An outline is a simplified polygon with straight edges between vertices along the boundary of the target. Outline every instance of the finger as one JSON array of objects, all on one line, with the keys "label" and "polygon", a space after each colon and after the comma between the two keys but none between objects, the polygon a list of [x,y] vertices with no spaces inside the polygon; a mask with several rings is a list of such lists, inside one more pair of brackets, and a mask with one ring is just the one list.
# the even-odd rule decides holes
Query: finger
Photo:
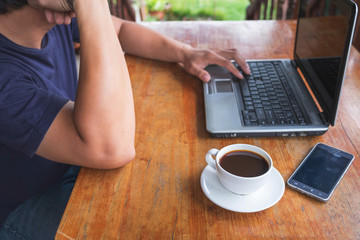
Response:
[{"label": "finger", "polygon": [[236,62],[244,72],[248,75],[252,74],[251,73],[250,67],[249,66],[243,58],[239,56],[235,57],[234,59]]},{"label": "finger", "polygon": [[214,64],[225,67],[226,68],[237,77],[241,79],[245,78],[244,77],[241,73],[234,65],[231,61],[225,58],[218,55],[217,55],[211,63]]},{"label": "finger", "polygon": [[60,12],[54,12],[55,23],[59,25],[62,24],[64,24],[65,20],[65,16],[64,13]]},{"label": "finger", "polygon": [[235,61],[246,74],[250,76],[251,72],[249,65],[245,62],[247,61],[242,57],[237,49],[229,49],[227,50],[217,51],[217,55],[218,54],[228,59],[229,60],[235,60]]},{"label": "finger", "polygon": [[204,82],[209,82],[211,78],[210,74],[206,71],[204,70],[197,76]]},{"label": "finger", "polygon": [[71,19],[72,19],[70,15],[69,14],[65,14],[64,17],[64,23],[65,25],[69,25],[71,23]]},{"label": "finger", "polygon": [[53,14],[53,11],[49,10],[46,9],[45,12],[45,17],[48,22],[48,23],[52,23],[56,22],[54,20]]},{"label": "finger", "polygon": [[203,69],[199,67],[195,66],[194,66],[189,69],[189,72],[195,76],[196,76],[204,82],[206,82],[210,81],[211,78],[209,73]]}]

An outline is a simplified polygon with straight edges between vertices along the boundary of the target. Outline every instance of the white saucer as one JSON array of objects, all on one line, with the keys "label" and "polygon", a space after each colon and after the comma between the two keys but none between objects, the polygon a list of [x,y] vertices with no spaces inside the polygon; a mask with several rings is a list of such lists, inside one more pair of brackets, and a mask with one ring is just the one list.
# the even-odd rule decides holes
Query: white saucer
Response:
[{"label": "white saucer", "polygon": [[228,210],[238,212],[256,212],[264,210],[276,204],[280,200],[283,195],[285,188],[285,186],[283,178],[277,169],[273,168],[268,181],[261,189],[254,193],[247,195],[238,195],[231,192],[224,188],[217,177],[216,172],[212,167],[208,166],[203,170],[200,181],[202,189],[205,194],[212,202],[221,207]]}]

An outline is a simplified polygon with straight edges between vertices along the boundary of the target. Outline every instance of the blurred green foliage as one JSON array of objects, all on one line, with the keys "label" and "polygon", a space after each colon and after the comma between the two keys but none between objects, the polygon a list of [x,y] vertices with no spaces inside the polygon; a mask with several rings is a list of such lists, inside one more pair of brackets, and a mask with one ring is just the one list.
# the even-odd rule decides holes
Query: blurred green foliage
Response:
[{"label": "blurred green foliage", "polygon": [[149,12],[148,16],[147,21],[162,20],[169,20],[167,21],[176,20],[244,20],[246,13],[246,8],[249,4],[249,0],[145,0],[145,3]]}]

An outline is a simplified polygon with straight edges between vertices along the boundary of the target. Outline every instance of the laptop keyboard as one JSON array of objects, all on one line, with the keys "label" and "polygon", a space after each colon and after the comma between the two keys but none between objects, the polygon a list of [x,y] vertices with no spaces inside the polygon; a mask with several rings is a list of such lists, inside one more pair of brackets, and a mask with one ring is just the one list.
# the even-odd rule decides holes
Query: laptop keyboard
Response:
[{"label": "laptop keyboard", "polygon": [[271,125],[275,126],[284,125],[306,125],[307,123],[301,109],[297,103],[290,87],[280,66],[281,62],[266,62],[249,62],[249,64],[252,74],[239,81],[240,88],[242,93],[242,100],[244,104],[244,109],[241,113],[244,120],[245,126],[266,126]]}]

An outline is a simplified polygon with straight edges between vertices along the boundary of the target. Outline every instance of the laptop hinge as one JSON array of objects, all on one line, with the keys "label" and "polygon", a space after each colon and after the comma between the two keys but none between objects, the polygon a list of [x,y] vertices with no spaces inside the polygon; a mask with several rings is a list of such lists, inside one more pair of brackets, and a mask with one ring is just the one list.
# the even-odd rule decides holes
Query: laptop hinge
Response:
[{"label": "laptop hinge", "polygon": [[297,64],[295,60],[292,60],[290,61],[292,66],[296,69],[298,68]]},{"label": "laptop hinge", "polygon": [[328,124],[329,124],[327,120],[326,119],[324,112],[319,112],[318,114],[320,118],[323,122],[323,123]]}]

